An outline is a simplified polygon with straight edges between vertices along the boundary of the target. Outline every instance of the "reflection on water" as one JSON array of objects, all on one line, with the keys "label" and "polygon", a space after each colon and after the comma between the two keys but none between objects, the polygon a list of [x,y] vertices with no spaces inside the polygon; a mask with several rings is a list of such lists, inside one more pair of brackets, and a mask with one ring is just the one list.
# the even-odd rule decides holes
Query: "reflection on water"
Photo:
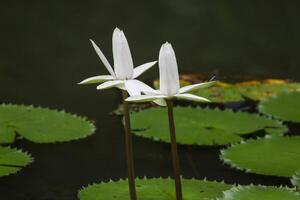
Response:
[{"label": "reflection on water", "polygon": [[[227,78],[232,74],[287,78],[300,80],[299,36],[299,1],[294,0],[288,1],[276,0],[269,3],[258,1],[228,1],[224,2],[196,0],[182,1],[155,0],[149,1],[92,1],[75,1],[5,2],[0,6],[1,36],[0,72],[1,102],[25,103],[63,109],[84,115],[97,122],[98,131],[95,135],[85,140],[62,144],[40,145],[22,141],[15,145],[30,152],[36,159],[34,164],[24,169],[21,173],[0,179],[0,187],[1,197],[7,199],[64,199],[75,199],[77,189],[86,184],[126,176],[126,172],[124,160],[122,127],[119,118],[108,115],[119,103],[119,93],[115,90],[100,92],[96,91],[94,86],[79,86],[75,84],[84,78],[94,75],[107,73],[87,39],[93,38],[111,61],[111,35],[115,25],[124,29],[130,44],[135,64],[137,65],[157,58],[160,45],[165,41],[171,42],[176,50],[180,71],[185,72],[197,71],[220,72]],[[219,180],[224,179],[228,182],[277,184],[288,182],[281,179],[268,179],[262,176],[254,176],[229,169],[218,162],[218,149],[194,148],[184,147],[180,151],[183,176],[201,178],[206,177]],[[169,146],[135,137],[134,142],[137,176],[168,176],[172,173],[169,157]],[[157,77],[157,69],[153,69],[141,78],[149,81]]]}]

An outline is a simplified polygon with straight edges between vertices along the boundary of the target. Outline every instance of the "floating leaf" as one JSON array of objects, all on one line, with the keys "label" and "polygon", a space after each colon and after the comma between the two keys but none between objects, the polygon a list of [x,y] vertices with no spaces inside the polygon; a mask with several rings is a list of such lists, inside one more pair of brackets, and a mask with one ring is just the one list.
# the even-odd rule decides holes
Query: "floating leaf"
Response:
[{"label": "floating leaf", "polygon": [[[234,112],[231,110],[208,109],[196,108],[176,107],[174,110],[175,114],[177,143],[181,144],[192,145],[224,145],[237,142],[241,140],[241,136],[244,135],[251,134],[257,131],[267,129],[266,131],[275,134],[282,134],[286,129],[281,123],[258,115],[240,112]],[[138,112],[133,112],[131,116],[132,126],[133,131],[136,135],[166,142],[170,142],[168,125],[167,112],[165,108],[154,108],[152,109],[148,109]]]},{"label": "floating leaf", "polygon": [[[78,196],[80,200],[122,200],[129,199],[128,184],[127,180],[119,180],[121,181],[96,184],[94,184],[80,190]],[[153,178],[151,179],[136,179],[136,186],[138,199],[145,200],[163,200],[176,199],[175,195],[174,182],[172,179]],[[232,186],[228,184],[203,180],[186,179],[182,179],[183,198],[186,200],[198,200],[211,199],[222,196],[222,191],[229,190]]]},{"label": "floating leaf", "polygon": [[[224,82],[217,82],[214,86],[207,88],[193,91],[194,94],[205,97],[209,99],[213,102],[218,103],[233,102],[244,101],[246,98],[258,101],[270,96],[277,94],[284,91],[291,91],[300,90],[300,84],[298,83],[290,82],[285,80],[271,79],[268,79],[260,81],[253,81],[241,82],[233,84]],[[189,85],[189,83],[185,81],[181,81],[181,85]],[[155,87],[158,88],[159,86],[158,82],[154,82]]]},{"label": "floating leaf", "polygon": [[33,159],[29,154],[25,153],[20,150],[14,149],[7,147],[0,147],[0,177],[3,176],[10,175],[8,174],[13,174],[19,171],[24,167],[29,164],[33,161]]},{"label": "floating leaf", "polygon": [[[11,128],[10,128],[3,126],[0,125],[0,143],[13,143],[15,140],[16,135],[15,131]],[[0,120],[1,122],[1,118]]]},{"label": "floating leaf", "polygon": [[90,135],[94,132],[95,128],[93,124],[89,122],[84,118],[61,111],[52,110],[44,108],[34,108],[33,106],[13,105],[6,105],[2,104],[0,107],[0,137],[4,136],[0,141],[0,142],[4,143],[13,142],[15,137],[16,132],[20,135],[28,140],[35,142],[42,143],[59,142],[72,140],[86,137]]},{"label": "floating leaf", "polygon": [[300,92],[285,92],[274,96],[273,96],[263,101],[259,104],[259,108],[260,112],[274,116],[283,120],[288,121],[296,122],[300,123],[300,112],[298,109],[300,106]]},{"label": "floating leaf", "polygon": [[300,199],[300,195],[296,192],[289,188],[283,187],[263,186],[254,186],[250,185],[252,186],[240,186],[234,187],[229,190],[224,192],[224,197],[218,200],[298,200]]},{"label": "floating leaf", "polygon": [[251,140],[251,139],[221,151],[221,159],[226,163],[235,168],[242,170],[259,174],[279,176],[288,177],[292,176],[296,171],[300,169],[300,137],[289,137],[273,136],[271,137],[263,138],[256,140]]},{"label": "floating leaf", "polygon": [[297,187],[300,187],[300,171],[298,171],[292,176],[291,180],[292,184]]}]

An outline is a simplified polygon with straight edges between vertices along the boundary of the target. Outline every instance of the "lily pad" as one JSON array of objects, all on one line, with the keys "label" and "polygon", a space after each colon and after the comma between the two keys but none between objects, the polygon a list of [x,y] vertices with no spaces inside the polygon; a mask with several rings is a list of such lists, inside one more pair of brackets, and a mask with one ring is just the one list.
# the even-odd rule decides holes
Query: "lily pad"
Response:
[{"label": "lily pad", "polygon": [[236,186],[238,187],[234,187],[229,190],[224,192],[224,197],[218,200],[299,200],[300,198],[300,194],[291,189],[284,187],[263,186]]},{"label": "lily pad", "polygon": [[19,171],[24,167],[32,162],[33,162],[33,158],[28,154],[20,150],[9,148],[11,147],[0,147],[0,177],[3,176],[10,175],[8,174],[13,174]]},{"label": "lily pad", "polygon": [[11,128],[5,127],[0,125],[0,143],[13,143],[15,141],[16,135],[15,131]]},{"label": "lily pad", "polygon": [[[122,180],[115,182],[112,181],[107,183],[94,184],[80,190],[78,196],[80,200],[122,200],[129,199],[128,184],[127,180]],[[136,179],[136,186],[138,199],[143,200],[163,200],[176,199],[175,195],[174,186],[174,181],[170,179],[153,178],[151,179]],[[223,191],[230,189],[231,185],[223,183],[208,181],[204,180],[184,179],[182,180],[183,198],[186,200],[200,200],[213,199],[221,196]]]},{"label": "lily pad", "polygon": [[300,171],[298,171],[292,176],[291,180],[292,184],[297,187],[300,187]]},{"label": "lily pad", "polygon": [[[271,79],[265,79],[267,80],[255,81],[239,82],[234,84],[225,82],[218,82],[211,87],[197,90],[193,91],[194,94],[210,99],[212,102],[217,103],[236,102],[243,101],[246,99],[251,99],[255,101],[259,101],[276,94],[286,91],[300,91],[300,83],[290,82],[285,80]],[[186,81],[181,81],[181,85],[185,86],[191,84]],[[157,80],[154,84],[157,89],[159,86]]]},{"label": "lily pad", "polygon": [[249,172],[260,174],[277,176],[284,177],[290,177],[294,175],[296,171],[300,170],[300,137],[296,136],[292,137],[272,136],[272,137],[263,138],[255,140],[251,139],[236,145],[232,146],[227,149],[221,151],[221,158],[225,163],[230,165],[231,167]]},{"label": "lily pad", "polygon": [[286,121],[296,122],[300,123],[300,113],[298,108],[300,107],[300,92],[285,92],[274,96],[273,96],[263,101],[259,104],[259,108],[260,112],[270,115],[283,120]]},{"label": "lily pad", "polygon": [[[239,142],[243,138],[240,136],[252,134],[257,131],[264,130],[269,133],[277,135],[283,134],[286,129],[287,128],[278,121],[273,120],[254,114],[239,112],[234,112],[230,110],[209,109],[185,107],[174,107],[174,118],[175,118],[177,142],[180,144],[191,145],[224,145]],[[131,118],[133,133],[136,135],[166,142],[170,142],[167,112],[166,108],[154,108],[152,109],[148,109],[138,112],[133,112]]]},{"label": "lily pad", "polygon": [[14,141],[16,133],[24,138],[33,142],[42,143],[60,142],[73,140],[83,138],[88,136],[92,134],[95,130],[95,126],[84,118],[61,111],[52,110],[45,108],[36,108],[32,106],[14,105],[8,105],[2,104],[0,107],[0,137],[3,136],[4,137],[0,139],[0,143],[10,143]]}]

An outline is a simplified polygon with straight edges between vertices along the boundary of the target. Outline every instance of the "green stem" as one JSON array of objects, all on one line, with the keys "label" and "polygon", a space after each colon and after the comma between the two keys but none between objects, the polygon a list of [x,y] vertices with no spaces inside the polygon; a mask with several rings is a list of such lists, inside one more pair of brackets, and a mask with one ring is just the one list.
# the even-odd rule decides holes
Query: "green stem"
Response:
[{"label": "green stem", "polygon": [[128,175],[128,179],[130,195],[131,200],[137,200],[136,190],[135,186],[134,167],[133,157],[132,142],[132,138],[130,130],[131,130],[130,119],[129,107],[129,103],[126,101],[124,100],[128,97],[128,93],[126,91],[122,90],[123,101],[124,117],[125,121],[124,125],[125,129],[125,141],[126,155],[127,165]]},{"label": "green stem", "polygon": [[169,128],[171,143],[171,149],[173,166],[174,174],[175,185],[176,193],[176,199],[178,200],[182,200],[182,191],[181,182],[180,171],[178,154],[177,149],[176,137],[176,133],[174,121],[173,107],[173,103],[172,100],[166,100],[168,110]]}]

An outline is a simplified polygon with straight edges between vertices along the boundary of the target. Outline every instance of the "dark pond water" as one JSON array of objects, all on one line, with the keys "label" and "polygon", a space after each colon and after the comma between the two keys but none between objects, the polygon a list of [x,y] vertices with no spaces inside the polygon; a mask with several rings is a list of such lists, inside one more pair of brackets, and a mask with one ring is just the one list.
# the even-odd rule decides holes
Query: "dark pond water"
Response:
[{"label": "dark pond water", "polygon": [[[86,1],[2,1],[0,8],[0,50],[0,74],[1,102],[30,104],[62,109],[83,115],[96,121],[97,133],[86,139],[69,143],[51,144],[36,144],[22,140],[14,145],[31,153],[35,158],[35,162],[17,174],[0,179],[0,199],[11,200],[67,200],[76,199],[77,190],[90,183],[127,177],[124,154],[124,140],[120,118],[108,114],[120,104],[119,91],[115,90],[101,92],[95,91],[95,86],[79,87],[76,83],[82,79],[94,75],[107,73],[91,46],[88,39],[93,37],[111,61],[111,31],[117,26],[124,29],[130,44],[135,63],[139,64],[156,59],[160,45],[165,41],[171,42],[176,50],[181,72],[194,72],[202,71],[221,74],[220,79],[230,80],[231,76],[288,78],[294,80],[300,80],[300,64],[299,49],[300,45],[299,10],[300,2],[295,0],[286,1],[282,0],[266,1],[209,1],[197,0],[181,1],[177,0],[171,1],[165,0],[137,1],[96,0]],[[184,177],[208,178],[210,180],[224,180],[229,183],[238,183],[243,184],[256,183],[272,185],[289,184],[287,179],[261,176],[243,173],[225,166],[218,160],[219,148],[211,147],[180,147],[180,154],[182,173]],[[136,175],[149,177],[168,176],[172,174],[169,145],[134,137]],[[153,69],[141,78],[149,82],[158,76],[157,69]]]}]

